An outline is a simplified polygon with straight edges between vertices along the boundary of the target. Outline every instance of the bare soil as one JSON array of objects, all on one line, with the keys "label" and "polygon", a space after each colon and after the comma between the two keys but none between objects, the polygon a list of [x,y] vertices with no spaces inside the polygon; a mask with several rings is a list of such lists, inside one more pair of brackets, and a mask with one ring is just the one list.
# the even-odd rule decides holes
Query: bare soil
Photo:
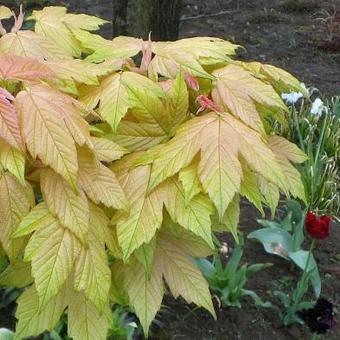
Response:
[{"label": "bare soil", "polygon": [[[308,328],[301,325],[295,325],[291,327],[283,327],[278,316],[273,310],[255,307],[250,300],[244,299],[241,308],[228,308],[220,309],[215,305],[217,313],[217,322],[208,313],[201,309],[198,310],[182,301],[168,298],[166,302],[166,308],[158,315],[159,325],[154,325],[151,334],[151,340],[181,339],[186,340],[240,340],[269,340],[273,339],[282,340],[311,340],[311,334]],[[247,283],[246,288],[254,290],[265,301],[278,302],[271,296],[270,291],[279,290],[290,293],[302,273],[301,271],[291,267],[289,262],[276,256],[266,254],[261,245],[253,240],[246,243],[243,261],[249,263],[273,263],[273,267],[260,272]],[[331,228],[331,234],[329,238],[319,243],[314,255],[318,263],[322,282],[322,291],[321,296],[331,301],[339,310],[340,302],[340,226],[334,224]],[[260,217],[256,209],[247,204],[243,204],[241,211],[240,228],[246,235],[259,227],[256,221]],[[321,338],[335,340],[340,338],[340,330],[339,326],[331,332]],[[221,235],[219,239],[233,244],[229,235]]]}]

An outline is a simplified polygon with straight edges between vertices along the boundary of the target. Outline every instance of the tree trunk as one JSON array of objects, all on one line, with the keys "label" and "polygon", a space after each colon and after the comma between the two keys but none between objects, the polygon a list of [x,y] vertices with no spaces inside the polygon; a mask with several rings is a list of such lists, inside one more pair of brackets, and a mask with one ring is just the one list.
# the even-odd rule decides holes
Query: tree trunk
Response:
[{"label": "tree trunk", "polygon": [[154,40],[174,40],[178,38],[179,30],[179,24],[182,0],[112,0],[113,10],[113,35],[129,35],[146,39],[151,31],[153,41]]}]

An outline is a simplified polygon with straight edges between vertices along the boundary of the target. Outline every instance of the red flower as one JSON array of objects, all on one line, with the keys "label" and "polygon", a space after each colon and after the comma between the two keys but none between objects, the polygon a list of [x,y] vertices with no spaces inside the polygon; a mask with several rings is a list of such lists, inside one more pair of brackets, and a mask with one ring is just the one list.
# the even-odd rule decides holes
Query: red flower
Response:
[{"label": "red flower", "polygon": [[308,212],[305,219],[305,226],[310,236],[315,239],[324,239],[328,237],[329,235],[329,228],[330,222],[331,220],[329,216],[324,215],[319,217],[315,214],[312,212]]}]

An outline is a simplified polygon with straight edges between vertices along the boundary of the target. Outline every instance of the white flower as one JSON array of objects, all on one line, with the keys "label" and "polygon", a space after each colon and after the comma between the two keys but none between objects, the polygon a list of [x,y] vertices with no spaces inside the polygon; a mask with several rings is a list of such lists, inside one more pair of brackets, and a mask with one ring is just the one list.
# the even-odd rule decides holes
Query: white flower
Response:
[{"label": "white flower", "polygon": [[325,107],[323,102],[320,98],[316,98],[313,103],[310,112],[315,115],[320,115],[324,109]]},{"label": "white flower", "polygon": [[284,99],[287,103],[291,104],[295,104],[299,99],[303,97],[303,94],[300,92],[293,92],[289,93],[282,93],[281,95],[282,99]]}]

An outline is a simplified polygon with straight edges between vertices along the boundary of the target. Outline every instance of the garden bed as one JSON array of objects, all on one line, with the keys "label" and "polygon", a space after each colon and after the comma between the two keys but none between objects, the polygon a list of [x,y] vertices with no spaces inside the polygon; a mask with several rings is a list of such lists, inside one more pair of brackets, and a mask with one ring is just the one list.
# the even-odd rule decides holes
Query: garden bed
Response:
[{"label": "garden bed", "polygon": [[[160,312],[158,319],[162,327],[154,326],[151,333],[151,339],[172,339],[205,340],[244,339],[265,340],[269,339],[288,340],[308,340],[312,337],[309,329],[301,326],[283,327],[278,315],[270,309],[258,308],[249,300],[245,299],[241,309],[235,308],[218,309],[216,302],[217,322],[207,313],[202,310],[194,310],[194,306],[189,306],[183,301],[177,301],[172,298],[167,298],[164,310]],[[251,263],[272,262],[274,267],[265,270],[249,280],[246,288],[256,291],[263,300],[273,300],[269,293],[270,290],[281,289],[288,292],[294,285],[301,273],[300,271],[291,269],[290,263],[277,257],[266,254],[261,245],[254,241],[248,241],[245,248],[244,261]],[[333,224],[330,237],[319,245],[314,254],[318,262],[321,278],[323,284],[321,295],[333,302],[335,306],[339,306],[340,298],[340,225]],[[256,219],[260,217],[257,210],[247,204],[243,204],[241,212],[240,229],[246,234],[258,228]],[[337,326],[333,331],[322,338],[335,340],[340,338],[340,330]],[[231,237],[222,234],[220,239],[230,243]]]}]

